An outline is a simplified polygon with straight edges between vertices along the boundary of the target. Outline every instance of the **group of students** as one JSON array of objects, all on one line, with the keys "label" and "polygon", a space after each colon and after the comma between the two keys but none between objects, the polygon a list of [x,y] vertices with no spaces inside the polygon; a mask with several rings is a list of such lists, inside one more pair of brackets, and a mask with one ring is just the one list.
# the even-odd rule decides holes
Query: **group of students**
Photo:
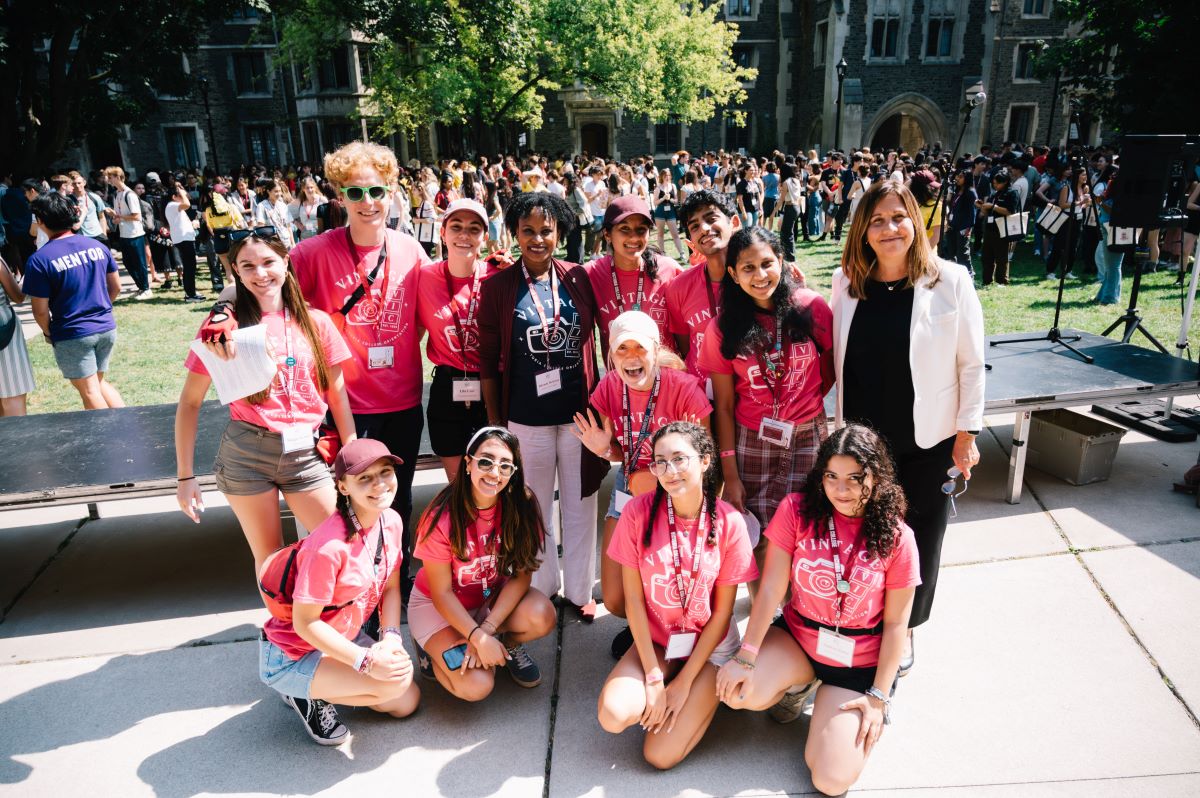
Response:
[{"label": "group of students", "polygon": [[[361,705],[402,717],[416,709],[420,695],[400,628],[403,603],[421,674],[467,702],[486,698],[502,665],[522,687],[540,683],[540,670],[523,645],[553,631],[557,607],[594,620],[597,498],[602,481],[616,463],[601,550],[601,592],[607,611],[630,625],[612,644],[618,662],[599,694],[598,721],[610,733],[642,725],[646,761],[663,769],[682,761],[700,740],[720,703],[793,721],[816,695],[806,757],[819,790],[836,795],[855,781],[886,721],[897,676],[913,666],[911,628],[928,618],[948,509],[947,476],[969,478],[983,409],[982,316],[967,271],[932,255],[911,191],[893,180],[871,186],[856,216],[830,304],[785,266],[779,237],[762,227],[745,227],[724,194],[694,191],[678,212],[697,264],[687,269],[648,247],[653,214],[639,196],[621,196],[607,206],[601,228],[610,254],[583,266],[553,257],[577,218],[564,200],[548,192],[522,192],[506,208],[505,222],[521,253],[511,266],[481,260],[490,218],[479,202],[458,198],[440,218],[446,260],[431,264],[418,242],[386,225],[398,165],[390,149],[354,142],[327,156],[324,171],[343,194],[349,223],[287,248],[270,224],[238,232],[229,243],[234,286],[205,322],[199,336],[218,357],[236,358],[235,328],[263,323],[279,370],[268,389],[232,403],[213,471],[250,544],[261,591],[272,607],[282,538],[279,493],[310,535],[291,549],[292,603],[264,626],[259,675],[297,711],[315,742],[335,745],[348,737],[334,705]],[[204,506],[193,467],[198,411],[211,380],[200,358],[190,354],[176,424],[179,506],[197,523]],[[449,482],[410,529],[411,481],[425,422]],[[732,615],[737,586],[748,583],[755,597],[746,636],[740,640]],[[423,418],[421,336],[435,372]],[[838,384],[838,430],[829,435],[823,397]]]}]

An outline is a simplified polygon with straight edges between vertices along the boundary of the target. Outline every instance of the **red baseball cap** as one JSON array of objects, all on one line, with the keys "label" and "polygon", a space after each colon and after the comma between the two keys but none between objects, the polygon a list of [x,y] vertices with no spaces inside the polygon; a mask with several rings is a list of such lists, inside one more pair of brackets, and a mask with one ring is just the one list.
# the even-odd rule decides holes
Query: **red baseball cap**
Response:
[{"label": "red baseball cap", "polygon": [[366,438],[359,438],[342,447],[335,459],[334,466],[334,473],[335,479],[340,479],[347,475],[359,474],[380,459],[387,459],[398,465],[403,464],[403,460],[399,457],[392,454],[384,443],[378,440]]},{"label": "red baseball cap", "polygon": [[609,204],[605,212],[603,220],[603,227],[612,227],[632,215],[643,215],[648,221],[652,220],[651,212],[647,204],[640,197],[631,194],[618,197]]}]

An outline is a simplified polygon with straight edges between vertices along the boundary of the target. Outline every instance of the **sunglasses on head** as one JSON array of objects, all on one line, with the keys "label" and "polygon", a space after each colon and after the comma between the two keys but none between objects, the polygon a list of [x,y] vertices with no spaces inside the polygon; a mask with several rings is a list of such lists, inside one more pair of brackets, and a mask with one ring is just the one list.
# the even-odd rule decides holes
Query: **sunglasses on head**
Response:
[{"label": "sunglasses on head", "polygon": [[340,189],[347,201],[355,203],[364,201],[367,196],[372,200],[377,201],[384,199],[388,192],[388,187],[380,185],[372,186],[345,186]]},{"label": "sunglasses on head", "polygon": [[278,234],[275,226],[271,225],[265,225],[247,229],[239,229],[230,231],[228,235],[230,242],[240,242],[252,236],[258,239],[278,239]]}]

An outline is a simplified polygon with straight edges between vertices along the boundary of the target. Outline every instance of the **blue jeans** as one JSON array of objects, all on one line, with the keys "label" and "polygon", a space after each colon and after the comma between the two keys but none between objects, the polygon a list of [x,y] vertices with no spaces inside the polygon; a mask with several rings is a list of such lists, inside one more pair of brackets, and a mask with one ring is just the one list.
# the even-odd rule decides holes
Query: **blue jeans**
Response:
[{"label": "blue jeans", "polygon": [[806,231],[808,236],[813,238],[818,237],[822,234],[824,217],[823,208],[823,201],[819,194],[811,193],[808,196],[808,201],[806,209]]},{"label": "blue jeans", "polygon": [[1121,292],[1122,266],[1124,253],[1111,251],[1106,245],[1107,229],[1102,228],[1099,242],[1096,248],[1094,257],[1100,280],[1100,287],[1094,301],[1104,305],[1115,304],[1119,301]]},{"label": "blue jeans", "polygon": [[149,289],[149,281],[145,250],[145,235],[134,238],[120,238],[121,251],[125,267],[140,291],[145,291]]}]

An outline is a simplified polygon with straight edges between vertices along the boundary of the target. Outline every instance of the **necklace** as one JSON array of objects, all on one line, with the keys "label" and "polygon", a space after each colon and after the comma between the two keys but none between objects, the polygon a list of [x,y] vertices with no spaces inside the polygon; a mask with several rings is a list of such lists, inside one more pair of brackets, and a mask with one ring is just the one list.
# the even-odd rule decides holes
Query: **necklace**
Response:
[{"label": "necklace", "polygon": [[884,281],[883,283],[887,288],[888,292],[892,292],[907,280],[907,277],[903,277],[899,279],[894,281]]}]

